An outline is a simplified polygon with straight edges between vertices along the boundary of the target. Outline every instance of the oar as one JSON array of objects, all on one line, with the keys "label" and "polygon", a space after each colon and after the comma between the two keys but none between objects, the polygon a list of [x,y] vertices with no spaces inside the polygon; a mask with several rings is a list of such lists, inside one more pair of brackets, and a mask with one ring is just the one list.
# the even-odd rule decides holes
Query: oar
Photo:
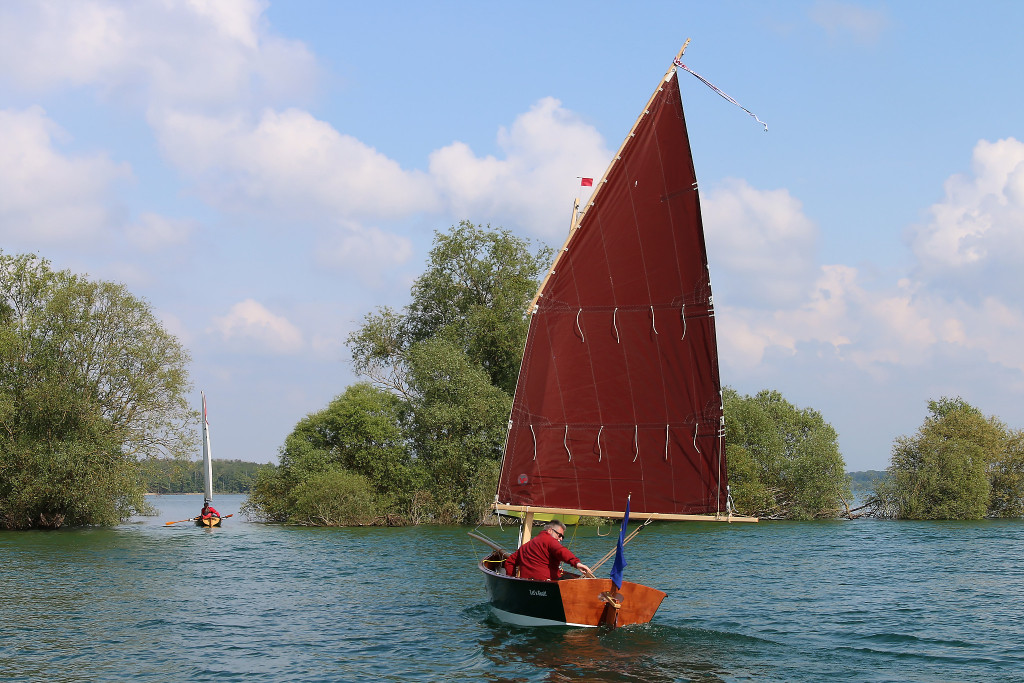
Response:
[{"label": "oar", "polygon": [[[166,521],[165,525],[171,525],[183,522],[195,521],[199,519],[198,515],[197,517],[175,521],[167,522]],[[222,516],[221,515],[220,519],[224,519],[232,517],[234,513]]]},{"label": "oar", "polygon": [[166,525],[171,525],[182,522],[194,521],[199,518],[198,517],[194,517],[192,518],[186,519],[168,522],[164,524]]}]

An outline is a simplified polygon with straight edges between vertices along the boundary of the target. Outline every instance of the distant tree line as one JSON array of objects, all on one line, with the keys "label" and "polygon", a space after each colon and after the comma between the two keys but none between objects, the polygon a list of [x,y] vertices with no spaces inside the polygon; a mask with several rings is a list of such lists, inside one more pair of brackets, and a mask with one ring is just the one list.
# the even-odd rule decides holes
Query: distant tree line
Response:
[{"label": "distant tree line", "polygon": [[[140,464],[140,474],[146,491],[150,493],[163,494],[181,494],[204,493],[203,463],[199,461],[188,461],[169,459],[147,459]],[[212,463],[213,479],[213,489],[215,494],[244,494],[249,492],[261,464],[234,459],[230,460],[213,459]]]},{"label": "distant tree line", "polygon": [[880,482],[886,479],[889,474],[884,470],[867,470],[863,471],[848,472],[850,479],[852,492],[855,498],[862,498],[872,493],[876,489]]}]

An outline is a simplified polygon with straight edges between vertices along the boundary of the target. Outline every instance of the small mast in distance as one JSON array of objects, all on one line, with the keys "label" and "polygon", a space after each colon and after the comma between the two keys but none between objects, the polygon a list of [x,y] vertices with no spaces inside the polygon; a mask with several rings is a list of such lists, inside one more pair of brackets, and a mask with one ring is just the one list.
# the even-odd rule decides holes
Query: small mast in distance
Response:
[{"label": "small mast in distance", "polygon": [[204,505],[196,521],[197,526],[211,527],[220,526],[222,518],[216,509],[212,507],[213,495],[212,452],[210,443],[209,426],[205,394],[201,391],[202,403],[202,438],[203,460],[204,490]]}]

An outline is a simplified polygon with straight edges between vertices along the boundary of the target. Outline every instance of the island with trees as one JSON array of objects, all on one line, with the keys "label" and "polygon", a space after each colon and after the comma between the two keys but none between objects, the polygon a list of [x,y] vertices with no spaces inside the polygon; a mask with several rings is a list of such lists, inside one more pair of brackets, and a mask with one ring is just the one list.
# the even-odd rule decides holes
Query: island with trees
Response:
[{"label": "island with trees", "polygon": [[960,398],[944,398],[928,401],[928,414],[915,435],[899,437],[895,442],[887,477],[878,484],[864,507],[864,513],[871,516],[896,519],[971,520],[986,518],[1018,518],[1024,516],[1024,431],[1010,429],[996,417],[983,415],[981,411]]},{"label": "island with trees", "polygon": [[369,314],[348,340],[355,368],[366,380],[349,387],[326,408],[303,419],[285,440],[276,469],[261,469],[244,510],[253,519],[301,524],[411,524],[428,521],[444,524],[479,523],[493,497],[510,408],[528,325],[525,310],[554,254],[548,247],[536,247],[506,231],[462,222],[446,233],[437,232],[425,272],[413,283],[410,302],[401,312],[385,307]]}]

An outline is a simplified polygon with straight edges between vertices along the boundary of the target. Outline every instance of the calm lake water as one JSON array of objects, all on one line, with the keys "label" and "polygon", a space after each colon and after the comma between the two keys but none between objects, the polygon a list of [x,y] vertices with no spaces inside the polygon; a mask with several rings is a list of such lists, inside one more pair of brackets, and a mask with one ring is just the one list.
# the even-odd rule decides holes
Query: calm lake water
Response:
[{"label": "calm lake water", "polygon": [[[938,523],[857,521],[816,523],[704,524],[652,524],[627,547],[626,578],[662,588],[669,594],[651,625],[614,631],[514,628],[491,620],[481,577],[474,566],[485,550],[466,536],[467,528],[301,529],[248,523],[236,514],[244,496],[219,496],[214,503],[222,514],[236,513],[221,529],[206,530],[187,524],[165,527],[163,523],[197,514],[202,496],[150,497],[161,514],[113,528],[46,532],[0,532],[0,678],[16,681],[810,681],[1024,681],[1024,629],[1022,625],[1024,522]],[[613,546],[615,533],[600,539],[592,527],[566,539],[584,561],[594,562]],[[514,529],[485,531],[508,546],[514,544]]]}]

